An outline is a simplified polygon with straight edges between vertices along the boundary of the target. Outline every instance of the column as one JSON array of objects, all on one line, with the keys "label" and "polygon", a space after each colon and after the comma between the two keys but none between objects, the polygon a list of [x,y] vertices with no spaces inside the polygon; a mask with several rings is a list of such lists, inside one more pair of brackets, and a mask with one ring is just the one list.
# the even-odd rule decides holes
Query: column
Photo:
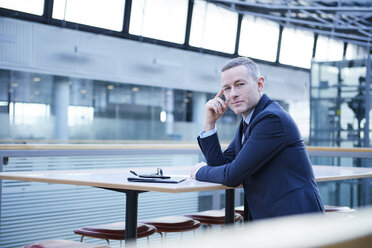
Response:
[{"label": "column", "polygon": [[54,104],[55,126],[55,130],[54,135],[55,139],[60,140],[68,140],[69,137],[68,132],[68,110],[70,94],[69,79],[65,77],[54,76]]},{"label": "column", "polygon": [[199,130],[200,133],[203,130],[204,126],[205,104],[207,101],[206,97],[206,93],[197,92],[193,92],[193,96],[192,94],[193,100],[193,108],[192,119],[195,124]]},{"label": "column", "polygon": [[164,89],[163,93],[162,112],[165,112],[165,120],[161,120],[165,122],[166,134],[166,135],[171,136],[174,134],[174,93],[173,89]]}]

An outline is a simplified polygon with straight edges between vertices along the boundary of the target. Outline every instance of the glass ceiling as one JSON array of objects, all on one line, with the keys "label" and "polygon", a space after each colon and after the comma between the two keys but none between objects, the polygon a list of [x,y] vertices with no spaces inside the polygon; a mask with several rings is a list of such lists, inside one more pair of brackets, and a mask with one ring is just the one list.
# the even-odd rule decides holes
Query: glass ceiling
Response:
[{"label": "glass ceiling", "polygon": [[[340,1],[336,7],[331,0],[327,5],[321,1],[287,1],[287,5],[282,5],[280,1],[255,1],[215,0],[211,1],[197,0],[192,1],[186,0],[91,0],[54,0],[51,18],[55,25],[59,25],[54,20],[80,24],[87,27],[96,28],[98,33],[102,30],[111,30],[115,32],[124,32],[125,26],[125,17],[129,20],[127,24],[127,37],[142,37],[176,44],[192,49],[204,49],[226,55],[235,55],[248,56],[258,60],[304,68],[310,68],[312,56],[318,59],[338,59],[344,56],[343,42],[364,44],[363,36],[372,38],[371,32],[372,4],[367,1]],[[17,11],[39,16],[40,20],[45,17],[44,10],[49,11],[44,6],[44,0],[0,0],[0,14],[6,10]],[[343,33],[335,34],[332,39],[327,33],[331,24],[330,18],[338,13],[348,13],[349,17],[339,17],[332,30],[349,30],[349,36]],[[363,51],[354,45],[350,45],[346,52],[349,58],[359,56]],[[318,24],[318,30],[309,27],[311,23],[315,28]],[[313,51],[315,43],[320,43],[316,46],[317,52]],[[319,34],[319,38],[315,34]]]}]

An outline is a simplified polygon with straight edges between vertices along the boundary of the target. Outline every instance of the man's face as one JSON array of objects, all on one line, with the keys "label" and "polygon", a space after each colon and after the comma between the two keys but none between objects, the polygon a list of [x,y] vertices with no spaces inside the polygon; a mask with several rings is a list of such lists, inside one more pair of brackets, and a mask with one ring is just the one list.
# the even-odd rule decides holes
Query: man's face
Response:
[{"label": "man's face", "polygon": [[227,103],[229,107],[233,110],[235,114],[241,114],[245,119],[253,109],[256,106],[262,95],[262,91],[264,84],[264,80],[261,76],[256,83],[248,73],[247,69],[244,65],[240,65],[224,71],[221,75],[222,86]]}]

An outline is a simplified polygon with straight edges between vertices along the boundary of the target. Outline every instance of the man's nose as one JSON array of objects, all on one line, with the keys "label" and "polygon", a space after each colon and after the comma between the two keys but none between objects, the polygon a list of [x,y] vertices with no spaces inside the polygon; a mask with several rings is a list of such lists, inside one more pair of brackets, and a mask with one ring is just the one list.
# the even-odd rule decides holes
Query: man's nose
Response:
[{"label": "man's nose", "polygon": [[238,94],[238,93],[235,87],[232,87],[231,89],[230,96],[233,97],[237,96]]}]

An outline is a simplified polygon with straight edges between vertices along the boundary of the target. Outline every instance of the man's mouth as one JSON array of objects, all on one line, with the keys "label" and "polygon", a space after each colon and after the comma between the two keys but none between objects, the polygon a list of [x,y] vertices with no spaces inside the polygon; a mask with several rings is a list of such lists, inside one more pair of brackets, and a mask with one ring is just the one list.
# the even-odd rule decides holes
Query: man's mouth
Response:
[{"label": "man's mouth", "polygon": [[242,101],[235,101],[237,102],[233,102],[232,105],[235,106],[239,105],[244,102]]}]

